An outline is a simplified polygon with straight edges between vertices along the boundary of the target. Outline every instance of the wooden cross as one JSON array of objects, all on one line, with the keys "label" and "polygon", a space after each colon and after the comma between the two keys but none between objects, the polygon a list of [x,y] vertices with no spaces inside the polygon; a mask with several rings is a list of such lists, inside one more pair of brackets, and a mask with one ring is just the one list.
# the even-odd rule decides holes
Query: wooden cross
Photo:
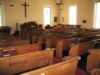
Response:
[{"label": "wooden cross", "polygon": [[25,12],[25,19],[27,16],[27,6],[29,6],[25,1],[24,4],[21,5],[24,6]]}]

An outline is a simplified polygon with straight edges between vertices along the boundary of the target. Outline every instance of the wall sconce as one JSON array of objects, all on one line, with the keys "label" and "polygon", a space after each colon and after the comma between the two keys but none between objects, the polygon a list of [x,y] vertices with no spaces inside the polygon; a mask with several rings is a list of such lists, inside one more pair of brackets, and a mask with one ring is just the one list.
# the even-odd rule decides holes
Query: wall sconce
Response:
[{"label": "wall sconce", "polygon": [[61,0],[55,0],[57,5],[59,5],[61,2]]},{"label": "wall sconce", "polygon": [[55,0],[57,5],[62,5],[62,4],[61,0]]},{"label": "wall sconce", "polygon": [[9,0],[9,6],[14,6],[13,1],[14,0]]}]

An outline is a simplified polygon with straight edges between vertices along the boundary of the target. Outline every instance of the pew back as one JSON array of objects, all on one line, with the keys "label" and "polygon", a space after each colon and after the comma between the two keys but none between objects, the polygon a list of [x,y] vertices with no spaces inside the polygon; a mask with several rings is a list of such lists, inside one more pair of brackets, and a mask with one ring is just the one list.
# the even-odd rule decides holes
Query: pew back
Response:
[{"label": "pew back", "polygon": [[3,57],[7,55],[12,56],[13,55],[22,54],[30,52],[32,52],[40,50],[40,46],[37,42],[36,44],[30,44],[32,45],[28,44],[17,46],[10,47],[2,48],[1,47],[0,52],[1,56],[0,57]]},{"label": "pew back", "polygon": [[40,50],[40,46],[37,42],[37,44],[30,44],[32,45],[28,44],[28,45],[16,46],[15,49],[18,50],[18,53],[21,54],[29,52],[37,51]]},{"label": "pew back", "polygon": [[75,57],[73,58],[72,58],[68,60],[66,60],[60,63],[46,67],[33,71],[22,74],[20,75],[75,75],[77,65],[79,58],[80,57]]},{"label": "pew back", "polygon": [[26,71],[38,68],[52,64],[53,54],[53,50],[52,49],[48,49],[50,50],[39,51],[28,53],[14,56],[10,57],[0,58],[0,64],[3,64],[1,65],[0,66],[0,75],[14,75],[14,74]]},{"label": "pew back", "polygon": [[79,43],[77,44],[73,44],[69,52],[70,57],[71,56],[75,56],[84,54],[88,52],[89,50],[89,49],[93,48],[94,44],[92,41],[88,41],[86,42]]}]

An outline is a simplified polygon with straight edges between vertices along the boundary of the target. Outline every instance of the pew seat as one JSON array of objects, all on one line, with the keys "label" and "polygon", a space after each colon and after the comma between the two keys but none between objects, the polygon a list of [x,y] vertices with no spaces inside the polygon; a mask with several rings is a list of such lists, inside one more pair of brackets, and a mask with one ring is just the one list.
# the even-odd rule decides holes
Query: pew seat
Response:
[{"label": "pew seat", "polygon": [[27,71],[38,68],[50,65],[52,64],[53,56],[53,50],[52,49],[48,49],[50,50],[39,51],[28,53],[20,55],[18,55],[10,57],[0,58],[0,65],[1,63],[0,68],[0,75],[13,75],[21,73]]}]

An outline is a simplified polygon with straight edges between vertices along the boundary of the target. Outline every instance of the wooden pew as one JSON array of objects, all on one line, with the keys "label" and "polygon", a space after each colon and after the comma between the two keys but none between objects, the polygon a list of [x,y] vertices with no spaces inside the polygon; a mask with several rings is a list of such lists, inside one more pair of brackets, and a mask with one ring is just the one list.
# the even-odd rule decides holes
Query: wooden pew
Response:
[{"label": "wooden pew", "polygon": [[11,35],[7,35],[3,36],[0,35],[0,47],[9,47],[19,45],[25,44],[29,44],[29,41],[28,40],[24,40],[20,39],[17,37]]},{"label": "wooden pew", "polygon": [[53,54],[53,50],[52,49],[48,49],[50,50],[39,51],[28,53],[20,55],[18,55],[10,57],[0,58],[0,65],[1,63],[0,68],[0,75],[12,75],[23,72],[38,68],[50,65],[52,64]]},{"label": "wooden pew", "polygon": [[51,36],[44,38],[46,39],[45,46],[46,44],[46,48],[48,48],[55,47],[58,39],[59,40],[60,40],[64,38],[64,33],[63,35],[60,33],[52,33],[52,35],[49,35]]},{"label": "wooden pew", "polygon": [[100,75],[100,69],[94,69],[91,71],[91,75]]},{"label": "wooden pew", "polygon": [[81,55],[88,52],[88,49],[92,48],[94,46],[94,42],[90,41],[79,43],[78,44],[77,39],[68,39],[70,40],[66,39],[68,40],[61,40],[57,42],[56,49],[56,57],[57,57],[61,59],[63,58],[62,53],[62,51],[67,49],[68,47],[69,49],[69,56],[74,56]]},{"label": "wooden pew", "polygon": [[[71,40],[73,40],[74,41],[74,39],[77,39],[72,37],[76,37],[77,35],[67,35],[65,36],[64,34],[60,36],[59,36],[58,37],[54,35],[53,37],[51,36],[51,38],[49,37],[49,38],[46,38],[46,48],[49,48],[53,46],[56,46],[56,45],[58,43],[57,41],[62,40],[64,42],[64,45],[65,45],[66,41],[70,40],[71,43]],[[67,38],[66,40],[65,38]],[[67,45],[69,45],[68,43]],[[59,34],[60,35],[60,33]],[[66,36],[68,36],[66,37]],[[69,39],[67,40],[67,39]],[[70,40],[70,39],[72,39]],[[67,38],[68,37],[68,38]]]},{"label": "wooden pew", "polygon": [[73,43],[77,43],[76,39],[77,40],[76,38],[69,38],[71,39],[67,39],[57,40],[56,49],[56,57],[62,59],[63,58],[63,54],[62,56],[63,53],[63,50],[70,49],[70,48]]},{"label": "wooden pew", "polygon": [[87,59],[87,70],[89,73],[94,69],[100,69],[100,48],[98,49],[90,49],[89,51],[90,53]]},{"label": "wooden pew", "polygon": [[79,34],[75,33],[70,33],[72,32],[68,33],[60,33],[56,32],[56,33],[53,32],[52,34],[54,35],[52,35],[47,38],[46,39],[46,48],[49,48],[53,46],[51,45],[56,46],[57,40],[62,40],[65,39],[63,40],[71,38],[75,38],[79,36]]},{"label": "wooden pew", "polygon": [[80,55],[79,56],[84,54],[89,52],[87,51],[92,48],[93,48],[94,44],[94,42],[92,41],[86,41],[88,42],[84,42],[76,44],[72,44],[72,46],[69,52],[69,55],[74,56]]},{"label": "wooden pew", "polygon": [[32,52],[40,50],[40,46],[37,42],[36,44],[33,44],[29,45],[31,44],[26,44],[18,46],[9,47],[3,48],[0,49],[0,52],[1,56],[0,57],[5,57],[6,55],[11,56],[15,55],[22,54],[30,52]]},{"label": "wooden pew", "polygon": [[17,46],[24,45],[25,44],[29,44],[29,41],[27,40],[13,39],[10,41],[10,46],[8,47]]},{"label": "wooden pew", "polygon": [[52,38],[46,38],[46,48],[50,48],[56,46],[56,45],[58,38],[54,37]]},{"label": "wooden pew", "polygon": [[50,41],[52,40],[47,38],[46,41],[46,48],[50,48],[51,47],[51,43],[53,42]]},{"label": "wooden pew", "polygon": [[76,70],[78,61],[79,59],[79,57],[75,57],[71,58],[60,63],[46,67],[33,71],[31,71],[26,73],[20,74],[23,75],[75,75]]}]

